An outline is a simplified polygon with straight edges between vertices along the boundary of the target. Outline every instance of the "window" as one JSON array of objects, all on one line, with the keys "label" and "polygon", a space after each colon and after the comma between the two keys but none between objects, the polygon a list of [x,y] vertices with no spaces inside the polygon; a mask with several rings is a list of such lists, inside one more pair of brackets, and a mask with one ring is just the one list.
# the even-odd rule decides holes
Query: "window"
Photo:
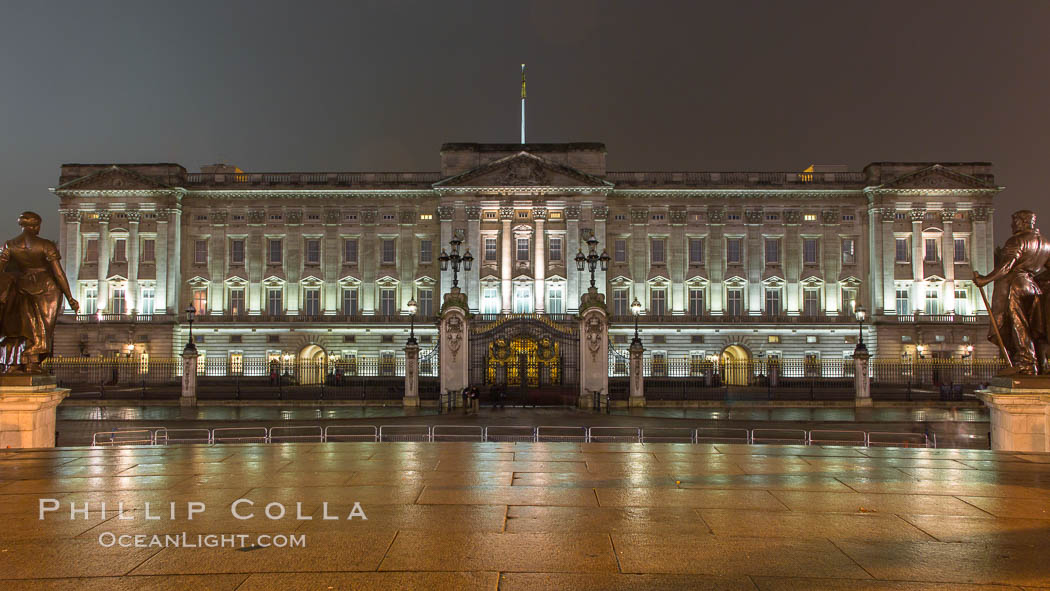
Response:
[{"label": "window", "polygon": [[667,364],[666,353],[661,351],[655,351],[652,353],[651,366],[651,376],[658,376],[662,377],[667,375]]},{"label": "window", "polygon": [[936,262],[940,260],[938,253],[938,238],[926,238],[924,241],[924,262]]},{"label": "window", "polygon": [[806,316],[813,317],[818,315],[820,310],[819,299],[819,289],[804,289],[803,294],[803,315]]},{"label": "window", "polygon": [[433,260],[433,241],[429,239],[421,239],[419,243],[419,264],[430,264]]},{"label": "window", "polygon": [[119,263],[127,263],[126,240],[121,238],[114,241],[113,261]]},{"label": "window", "polygon": [[965,238],[956,237],[954,240],[954,261],[959,262],[968,262],[968,255],[967,242]]},{"label": "window", "polygon": [[895,260],[899,263],[905,263],[910,262],[911,256],[910,258],[909,238],[896,238],[895,243]]},{"label": "window", "polygon": [[514,313],[530,313],[533,311],[532,306],[532,295],[530,286],[526,285],[518,285],[515,287],[514,298]]},{"label": "window", "polygon": [[817,238],[803,238],[803,264],[817,264],[819,255],[819,243]]},{"label": "window", "polygon": [[853,315],[855,311],[858,294],[858,290],[854,288],[843,288],[841,291],[841,303],[840,308],[842,313],[848,315]]},{"label": "window", "polygon": [[844,264],[855,264],[856,260],[855,245],[855,240],[851,238],[846,238],[841,240],[842,262]]},{"label": "window", "polygon": [[743,238],[727,238],[726,243],[726,262],[730,264],[738,264],[742,262]]},{"label": "window", "polygon": [[482,292],[482,313],[487,314],[498,314],[501,310],[501,304],[499,290],[495,287],[485,287]]},{"label": "window", "polygon": [[910,290],[906,287],[896,287],[896,314],[901,316],[910,315],[913,313],[910,304]]},{"label": "window", "polygon": [[142,287],[140,293],[139,312],[142,314],[151,315],[155,313],[155,289],[152,287]]},{"label": "window", "polygon": [[396,261],[396,241],[392,238],[385,238],[381,240],[381,264],[394,264]]},{"label": "window", "polygon": [[626,316],[632,313],[629,308],[629,302],[628,298],[629,290],[625,289],[613,289],[613,315],[620,316]]},{"label": "window", "polygon": [[739,288],[731,288],[727,290],[726,313],[730,316],[743,316],[743,290]]},{"label": "window", "polygon": [[705,342],[704,335],[691,335],[690,340],[691,344],[702,344]]},{"label": "window", "polygon": [[690,238],[688,243],[689,253],[689,264],[698,265],[702,265],[704,262],[704,238]]},{"label": "window", "polygon": [[280,316],[283,312],[283,290],[280,288],[271,288],[267,290],[267,314],[271,316]]},{"label": "window", "polygon": [[232,288],[229,293],[229,313],[234,316],[240,316],[244,314],[246,310],[245,305],[245,290],[242,288]]},{"label": "window", "polygon": [[767,288],[765,291],[765,311],[768,316],[779,316],[781,313],[781,288]]},{"label": "window", "polygon": [[548,241],[548,259],[553,262],[562,261],[562,239],[559,237],[551,237]]},{"label": "window", "polygon": [[695,316],[703,315],[706,311],[705,306],[705,294],[703,289],[690,289],[688,297],[689,305],[689,314]]},{"label": "window", "polygon": [[97,304],[97,287],[91,286],[93,287],[85,287],[83,291],[84,297],[84,304],[82,313],[90,315],[98,313]]},{"label": "window", "polygon": [[924,312],[928,315],[933,315],[940,314],[940,298],[939,289],[936,287],[927,287],[925,294],[925,305]]},{"label": "window", "polygon": [[530,257],[529,248],[530,238],[517,238],[516,243],[516,261],[529,261]]},{"label": "window", "polygon": [[484,261],[498,261],[497,239],[496,237],[485,237],[484,242]]},{"label": "window", "polygon": [[320,315],[320,290],[315,288],[313,288],[304,290],[304,304],[303,311],[306,316],[316,316]]},{"label": "window", "polygon": [[144,262],[155,262],[156,254],[155,243],[156,245],[155,239],[144,239],[142,243],[142,247],[141,260]]},{"label": "window", "polygon": [[665,214],[652,214],[651,219],[655,221],[661,221],[665,219]]},{"label": "window", "polygon": [[320,239],[307,239],[305,242],[305,263],[309,265],[319,265],[321,261],[321,243]]},{"label": "window", "polygon": [[359,314],[358,297],[358,288],[345,288],[342,293],[342,314],[349,316],[355,316]]},{"label": "window", "polygon": [[230,254],[231,264],[236,265],[243,265],[245,262],[245,239],[233,239],[230,243]]},{"label": "window", "polygon": [[780,214],[775,212],[771,212],[773,213],[767,213],[765,216],[765,220],[768,221],[779,221],[780,219]]},{"label": "window", "polygon": [[426,213],[424,214],[420,214],[420,215],[419,219],[422,221],[426,221],[433,220],[433,214]]},{"label": "window", "polygon": [[662,316],[666,314],[667,310],[666,301],[667,290],[662,288],[660,289],[652,289],[650,293],[650,314],[658,316]]},{"label": "window", "polygon": [[207,240],[194,240],[194,264],[203,265],[207,263],[208,259]]},{"label": "window", "polygon": [[666,263],[666,240],[662,238],[651,239],[651,264],[662,264]]},{"label": "window", "polygon": [[732,221],[737,221],[741,220],[741,214],[737,213],[731,213],[727,214],[727,220]]},{"label": "window", "polygon": [[780,250],[781,243],[779,238],[765,238],[765,258],[766,264],[780,264]]},{"label": "window", "polygon": [[817,217],[817,215],[812,213],[807,213],[803,215],[803,220],[806,221],[813,222],[811,221],[816,221]]},{"label": "window", "polygon": [[548,292],[547,313],[556,314],[564,313],[564,309],[563,288],[559,283],[558,285],[548,285]]},{"label": "window", "polygon": [[126,295],[125,288],[121,287],[113,288],[110,300],[110,312],[113,314],[127,314]]},{"label": "window", "polygon": [[971,309],[968,290],[964,287],[957,287],[954,291],[955,309],[955,314],[965,315],[969,315],[973,313]]},{"label": "window", "polygon": [[268,263],[272,265],[277,265],[282,263],[282,239],[268,239]]},{"label": "window", "polygon": [[380,288],[380,306],[379,313],[383,316],[392,316],[397,313],[396,304],[396,294],[394,288]]},{"label": "window", "polygon": [[423,317],[429,317],[434,314],[433,303],[433,290],[428,288],[424,289],[419,289],[417,295],[417,313]]},{"label": "window", "polygon": [[782,341],[780,335],[768,335],[767,338],[767,343],[774,344],[778,344]]},{"label": "window", "polygon": [[348,238],[343,240],[344,260],[343,259],[344,264],[357,264],[358,260],[358,240],[355,238]]},{"label": "window", "polygon": [[94,263],[98,261],[98,238],[88,238],[85,243],[85,262]]},{"label": "window", "polygon": [[192,295],[192,305],[195,312],[198,316],[206,314],[207,308],[207,288],[198,288],[193,290]]},{"label": "window", "polygon": [[844,214],[841,216],[841,220],[845,222],[851,222],[855,221],[855,215],[853,214]]},{"label": "window", "polygon": [[520,219],[528,219],[529,217],[529,211],[518,211],[516,216]]},{"label": "window", "polygon": [[387,221],[391,221],[395,219],[395,215],[392,213],[383,213],[382,216],[383,220]]},{"label": "window", "polygon": [[627,261],[627,239],[616,239],[614,242],[614,262],[623,263]]}]

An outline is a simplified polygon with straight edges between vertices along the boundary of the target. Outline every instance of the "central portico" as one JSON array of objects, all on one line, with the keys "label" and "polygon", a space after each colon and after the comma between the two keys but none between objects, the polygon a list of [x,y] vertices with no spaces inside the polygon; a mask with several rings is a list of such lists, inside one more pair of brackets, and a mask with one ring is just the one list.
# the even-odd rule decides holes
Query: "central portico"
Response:
[{"label": "central portico", "polygon": [[[572,258],[592,234],[604,245],[607,213],[606,197],[614,185],[599,176],[605,174],[605,146],[599,143],[564,144],[445,144],[441,151],[443,180],[433,185],[440,198],[439,213],[443,245],[456,234],[475,255],[478,264],[466,274],[465,286],[471,312],[485,314],[561,314],[578,312],[580,298],[586,287],[572,267]],[[442,276],[442,293],[449,289],[451,278]],[[604,285],[604,274],[597,279]]]}]

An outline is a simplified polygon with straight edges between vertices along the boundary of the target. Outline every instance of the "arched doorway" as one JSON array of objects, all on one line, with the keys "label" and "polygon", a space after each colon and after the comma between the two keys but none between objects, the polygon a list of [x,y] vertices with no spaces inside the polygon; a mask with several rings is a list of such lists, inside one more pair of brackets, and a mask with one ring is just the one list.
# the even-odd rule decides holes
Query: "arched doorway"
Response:
[{"label": "arched doorway", "polygon": [[721,355],[721,359],[722,373],[724,381],[727,385],[740,386],[745,386],[750,385],[751,378],[753,374],[750,351],[740,345],[730,345],[724,349]]},{"label": "arched doorway", "polygon": [[319,384],[324,380],[326,367],[326,353],[324,349],[315,344],[311,344],[304,347],[299,353],[297,361],[297,376],[300,385],[308,385]]}]

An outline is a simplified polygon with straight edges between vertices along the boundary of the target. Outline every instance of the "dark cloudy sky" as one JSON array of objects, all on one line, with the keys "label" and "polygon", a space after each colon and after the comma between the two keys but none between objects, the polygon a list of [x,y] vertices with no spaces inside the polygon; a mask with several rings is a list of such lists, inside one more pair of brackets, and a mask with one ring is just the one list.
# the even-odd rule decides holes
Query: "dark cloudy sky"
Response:
[{"label": "dark cloudy sky", "polygon": [[1050,150],[1050,1],[1028,1],[634,2],[559,1],[545,2],[242,2],[1,1],[0,12],[0,198],[7,212],[33,207],[45,215],[45,234],[55,235],[56,203],[45,188],[55,185],[61,162],[179,162],[191,170],[221,160],[254,171],[321,170],[438,170],[438,148],[443,141],[518,141],[518,64],[529,64],[529,141],[603,141],[612,170],[797,170],[811,163],[847,164],[856,170],[874,160],[991,161],[1004,192],[997,210],[999,242],[1010,211],[1023,206],[1037,208],[1050,232],[1050,207],[1045,188]]}]

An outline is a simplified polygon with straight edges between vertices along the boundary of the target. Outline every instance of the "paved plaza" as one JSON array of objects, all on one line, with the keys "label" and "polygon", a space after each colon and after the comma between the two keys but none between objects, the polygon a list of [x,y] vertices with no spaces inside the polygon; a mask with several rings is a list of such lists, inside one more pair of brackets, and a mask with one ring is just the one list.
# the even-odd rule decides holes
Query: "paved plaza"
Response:
[{"label": "paved plaza", "polygon": [[[607,590],[611,589],[870,590],[1050,589],[1050,456],[973,450],[610,443],[303,443],[293,444],[51,449],[0,452],[0,589],[206,589],[217,590],[304,589]],[[123,547],[114,541],[121,535],[173,534],[201,542],[200,534],[244,534],[244,547]],[[305,535],[306,547],[262,547],[258,535]],[[275,501],[287,510],[283,519],[269,520],[263,508]],[[38,518],[41,497],[59,507]],[[203,503],[207,508],[188,520],[189,502]],[[245,497],[254,505],[241,505],[235,518],[232,504]],[[89,508],[71,520],[70,507],[84,508]]]}]

